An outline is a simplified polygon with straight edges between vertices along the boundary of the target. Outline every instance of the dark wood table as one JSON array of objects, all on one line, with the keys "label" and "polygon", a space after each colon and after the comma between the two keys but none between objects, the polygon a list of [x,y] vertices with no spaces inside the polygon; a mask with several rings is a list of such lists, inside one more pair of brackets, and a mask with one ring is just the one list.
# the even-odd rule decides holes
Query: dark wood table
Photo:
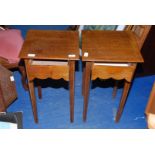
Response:
[{"label": "dark wood table", "polygon": [[74,119],[74,94],[75,62],[77,60],[79,60],[79,41],[78,32],[72,31],[63,31],[41,30],[29,30],[26,36],[26,38],[20,53],[19,57],[25,61],[26,70],[28,82],[29,89],[31,100],[34,118],[35,122],[38,122],[37,110],[35,94],[33,81],[35,78],[40,79],[52,78],[53,79],[59,79],[63,78],[65,80],[69,81],[70,91],[70,119],[72,123]]},{"label": "dark wood table", "polygon": [[134,34],[130,31],[82,31],[82,61],[85,62],[85,66],[83,74],[83,88],[84,104],[83,119],[85,122],[86,118],[88,105],[88,101],[89,91],[90,80],[94,80],[98,78],[103,79],[107,79],[112,78],[118,80],[125,79],[125,83],[119,107],[117,113],[115,121],[118,122],[122,113],[128,93],[131,83],[136,67],[137,63],[142,62],[143,62],[143,59],[140,53]]}]

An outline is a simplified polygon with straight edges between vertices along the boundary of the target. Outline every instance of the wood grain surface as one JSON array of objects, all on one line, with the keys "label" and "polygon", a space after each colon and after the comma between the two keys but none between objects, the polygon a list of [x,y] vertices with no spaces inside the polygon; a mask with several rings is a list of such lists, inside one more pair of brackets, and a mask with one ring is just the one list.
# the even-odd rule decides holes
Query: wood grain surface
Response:
[{"label": "wood grain surface", "polygon": [[[19,57],[21,58],[28,59],[31,57],[34,59],[43,59],[66,60],[70,59],[77,60],[79,59],[79,37],[78,32],[74,31],[61,31],[43,30],[29,30],[27,34],[26,39],[21,50]],[[74,53],[75,57],[68,57],[68,55],[73,55]],[[27,55],[32,54],[32,56],[29,56]]]},{"label": "wood grain surface", "polygon": [[[82,60],[85,61],[95,61],[114,62],[143,62],[143,59],[140,53],[140,51],[138,47],[134,33],[130,31],[83,31],[82,34],[82,49],[83,53]],[[84,52],[88,52],[88,57],[86,57],[84,56]]]}]

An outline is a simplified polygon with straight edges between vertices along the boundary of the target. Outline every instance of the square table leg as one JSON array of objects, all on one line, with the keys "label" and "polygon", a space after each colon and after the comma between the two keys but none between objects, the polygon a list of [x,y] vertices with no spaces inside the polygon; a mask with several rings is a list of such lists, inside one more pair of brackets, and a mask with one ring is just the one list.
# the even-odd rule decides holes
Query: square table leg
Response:
[{"label": "square table leg", "polygon": [[84,72],[85,76],[84,81],[84,95],[83,93],[84,99],[84,104],[83,117],[83,121],[86,121],[87,113],[88,105],[89,93],[90,85],[91,71],[92,62],[86,62],[85,71]]},{"label": "square table leg", "polygon": [[122,94],[121,100],[118,108],[115,120],[115,122],[118,122],[119,121],[123,111],[125,104],[128,94],[131,84],[132,83],[125,80],[124,88]]},{"label": "square table leg", "polygon": [[34,86],[33,78],[31,78],[31,75],[29,71],[30,66],[29,62],[30,64],[30,60],[25,60],[26,73],[28,82],[29,91],[31,102],[33,113],[35,123],[38,123],[38,118],[37,109],[36,100]]},{"label": "square table leg", "polygon": [[115,80],[113,91],[112,96],[114,99],[116,97],[118,86],[119,81],[117,80]]},{"label": "square table leg", "polygon": [[29,91],[31,100],[32,108],[35,122],[38,123],[38,119],[37,110],[36,102],[35,93],[33,80],[30,81],[28,80]]},{"label": "square table leg", "polygon": [[75,85],[74,87],[75,79],[75,61],[71,60],[69,62],[69,79],[70,85],[69,83],[70,91],[70,121],[73,122],[74,120],[74,93]]},{"label": "square table leg", "polygon": [[84,97],[85,87],[85,66],[83,66],[82,81],[82,94]]}]

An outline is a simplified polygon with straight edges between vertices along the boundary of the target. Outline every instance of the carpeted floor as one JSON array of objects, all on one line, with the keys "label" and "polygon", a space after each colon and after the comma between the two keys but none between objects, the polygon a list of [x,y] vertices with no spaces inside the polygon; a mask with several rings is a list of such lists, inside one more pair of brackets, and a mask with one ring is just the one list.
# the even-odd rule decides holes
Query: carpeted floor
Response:
[{"label": "carpeted floor", "polygon": [[152,76],[140,78],[136,78],[133,82],[133,84],[127,100],[125,108],[121,119],[119,123],[115,123],[114,120],[117,107],[121,96],[122,88],[119,89],[116,98],[112,100],[112,90],[113,90],[111,86],[104,86],[105,82],[101,81],[96,84],[92,84],[96,86],[90,90],[90,94],[88,112],[87,118],[87,122],[83,123],[82,119],[83,103],[83,99],[81,93],[81,83],[82,75],[81,71],[76,71],[75,92],[75,118],[74,123],[70,123],[69,115],[69,91],[67,87],[69,83],[59,80],[58,81],[52,80],[46,82],[50,84],[42,89],[43,96],[42,100],[39,100],[37,94],[37,89],[36,92],[37,103],[38,109],[39,123],[35,125],[33,118],[30,99],[29,98],[29,93],[23,89],[20,79],[20,75],[18,71],[15,71],[14,74],[17,88],[18,98],[8,109],[9,112],[23,111],[23,124],[24,128],[31,128],[29,129],[38,128],[64,128],[89,128],[87,129],[96,128],[109,128],[116,129],[114,128],[133,129],[141,129],[146,128],[146,124],[144,112],[152,86],[155,76]]},{"label": "carpeted floor", "polygon": [[[78,63],[79,70],[76,71],[75,92],[75,116],[74,123],[70,123],[69,102],[69,96],[68,83],[62,80],[54,81],[56,80],[47,80],[43,82],[44,87],[42,90],[43,96],[42,100],[38,100],[37,91],[36,89],[36,94],[38,110],[39,123],[35,125],[32,113],[31,104],[29,96],[29,92],[24,90],[20,81],[21,76],[18,71],[15,71],[14,74],[18,96],[18,99],[8,108],[8,112],[23,111],[23,127],[33,129],[37,128],[41,129],[56,128],[60,128],[67,129],[72,128],[103,129],[142,129],[146,128],[146,122],[144,112],[149,96],[153,83],[155,79],[155,75],[146,77],[139,78],[135,78],[129,94],[123,114],[121,119],[119,123],[115,123],[114,120],[117,107],[120,100],[121,95],[122,91],[122,86],[118,91],[116,98],[112,100],[112,86],[107,80],[107,84],[105,81],[99,81],[99,80],[92,84],[92,88],[90,92],[89,105],[88,110],[87,121],[84,123],[82,120],[83,102],[83,98],[81,94],[82,72],[81,66],[81,62]],[[64,29],[68,26],[34,26],[12,26],[13,28],[17,28],[21,29],[24,37],[28,29]]]}]

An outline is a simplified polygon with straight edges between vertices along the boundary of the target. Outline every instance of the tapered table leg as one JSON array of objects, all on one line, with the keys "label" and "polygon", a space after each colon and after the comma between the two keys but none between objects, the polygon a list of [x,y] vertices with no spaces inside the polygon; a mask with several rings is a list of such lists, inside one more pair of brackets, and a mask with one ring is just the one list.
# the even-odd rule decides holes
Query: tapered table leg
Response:
[{"label": "tapered table leg", "polygon": [[115,122],[118,122],[119,121],[123,111],[125,104],[128,94],[130,88],[131,82],[129,82],[125,81],[124,87],[121,99],[118,109],[116,116]]},{"label": "tapered table leg", "polygon": [[39,99],[42,99],[42,89],[40,84],[40,80],[38,79],[36,80],[37,84],[38,94]]},{"label": "tapered table leg", "polygon": [[19,68],[18,66],[20,73],[21,71],[21,79],[23,87],[25,90],[28,90],[28,85],[26,81],[27,80],[26,73],[24,66],[20,65],[19,64]]},{"label": "tapered table leg", "polygon": [[82,95],[84,96],[85,89],[84,85],[85,87],[85,66],[83,66],[83,70],[82,79]]},{"label": "tapered table leg", "polygon": [[118,86],[119,81],[117,80],[116,79],[114,86],[112,96],[114,99],[116,97]]},{"label": "tapered table leg", "polygon": [[88,104],[89,94],[90,84],[90,80],[91,66],[92,63],[90,62],[86,62],[85,72],[85,76],[84,89],[84,104],[83,117],[83,121],[86,121],[87,114]]},{"label": "tapered table leg", "polygon": [[37,109],[36,102],[35,93],[34,89],[34,85],[33,81],[28,81],[29,90],[31,101],[33,113],[35,122],[38,123]]},{"label": "tapered table leg", "polygon": [[69,81],[70,85],[69,83],[70,89],[70,121],[73,122],[74,120],[74,88],[75,90],[74,86],[75,74],[75,61],[69,61]]},{"label": "tapered table leg", "polygon": [[38,95],[39,99],[42,99],[42,89],[40,85],[38,87],[37,85],[38,91]]}]

